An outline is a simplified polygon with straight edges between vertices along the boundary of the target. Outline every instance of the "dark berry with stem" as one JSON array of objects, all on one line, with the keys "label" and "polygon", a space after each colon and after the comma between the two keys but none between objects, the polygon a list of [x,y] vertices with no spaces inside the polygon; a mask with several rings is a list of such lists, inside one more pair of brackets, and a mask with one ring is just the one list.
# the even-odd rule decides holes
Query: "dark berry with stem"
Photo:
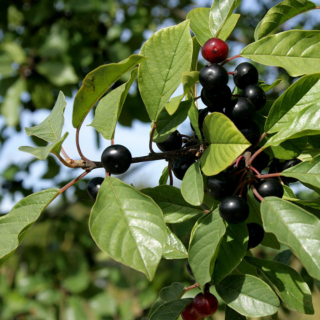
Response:
[{"label": "dark berry with stem", "polygon": [[217,175],[208,177],[207,182],[208,194],[212,197],[217,200],[221,200],[226,197],[232,195],[233,192],[236,186],[235,185],[235,180],[232,175],[232,174],[224,172],[222,172]]},{"label": "dark berry with stem", "polygon": [[101,161],[103,166],[108,173],[115,174],[121,174],[127,171],[129,168],[131,164],[132,160],[132,156],[129,150],[125,147],[121,145],[114,145],[107,147],[103,152],[101,157]]},{"label": "dark berry with stem", "polygon": [[96,200],[98,192],[102,183],[103,183],[104,179],[100,177],[95,177],[88,181],[87,187],[87,191],[91,199],[94,201]]},{"label": "dark berry with stem", "polygon": [[[301,163],[302,161],[298,159],[291,159],[293,160],[288,160],[279,165],[279,172],[283,172],[285,170],[295,166]],[[294,178],[290,177],[284,177],[284,176],[280,178],[284,181],[283,182],[287,184],[297,182],[298,180]]]},{"label": "dark berry with stem", "polygon": [[182,156],[184,157],[177,158],[172,161],[172,170],[174,174],[177,179],[182,180],[186,172],[190,166],[194,163],[195,163],[195,159],[194,157]]},{"label": "dark berry with stem", "polygon": [[235,224],[243,222],[248,218],[249,212],[249,207],[245,200],[243,198],[235,196],[228,196],[221,201],[219,208],[219,212],[221,217],[226,221],[230,223],[234,223]]},{"label": "dark berry with stem", "polygon": [[253,104],[250,100],[246,98],[240,97],[241,98],[233,99],[229,105],[226,109],[225,113],[233,122],[237,124],[242,123],[242,124],[251,120],[254,114],[255,110],[255,108]]},{"label": "dark berry with stem", "polygon": [[282,198],[283,194],[284,194],[284,190],[279,180],[274,178],[270,178],[266,179],[260,180],[256,188],[258,192],[263,198],[271,196]]},{"label": "dark berry with stem", "polygon": [[260,137],[260,130],[258,126],[255,122],[251,121],[250,122],[242,126],[243,125],[238,126],[240,131],[249,142],[253,145],[254,145],[259,141]]},{"label": "dark berry with stem", "polygon": [[242,89],[245,89],[245,87],[252,84],[256,84],[258,81],[258,72],[254,65],[250,63],[246,62],[239,64],[236,68],[234,72],[234,82],[236,86]]},{"label": "dark berry with stem", "polygon": [[193,307],[196,313],[200,316],[204,318],[209,317],[215,313],[217,311],[218,307],[218,301],[216,297],[212,294],[210,292],[206,292],[204,293],[200,293],[195,296],[193,302]]},{"label": "dark berry with stem", "polygon": [[177,150],[181,148],[182,144],[182,138],[179,132],[180,131],[175,130],[174,132],[169,135],[165,141],[158,143],[156,143],[158,148],[162,151],[164,152]]},{"label": "dark berry with stem", "polygon": [[199,78],[200,84],[204,87],[209,90],[216,90],[216,91],[226,86],[228,82],[228,74],[226,69],[219,65],[214,64],[212,65],[208,65],[202,68],[199,74]]},{"label": "dark berry with stem", "polygon": [[249,238],[248,245],[248,250],[256,247],[263,241],[264,235],[264,230],[262,226],[256,223],[248,223],[247,226]]},{"label": "dark berry with stem", "polygon": [[202,49],[202,55],[204,59],[212,63],[218,63],[223,61],[228,57],[229,49],[229,48],[226,42],[218,38],[210,38],[204,45]]},{"label": "dark berry with stem", "polygon": [[219,92],[214,91],[203,88],[201,92],[201,99],[205,105],[209,108],[209,110],[213,112],[213,111],[222,112],[223,108],[225,108],[231,100],[232,94],[231,90],[227,85],[219,90]]},{"label": "dark berry with stem", "polygon": [[264,91],[260,86],[256,85],[248,85],[244,90],[244,95],[254,104],[255,108],[255,110],[259,110],[263,108],[265,105],[267,100],[266,99],[266,95]]},{"label": "dark berry with stem", "polygon": [[198,315],[195,311],[193,307],[193,302],[192,302],[182,311],[181,316],[183,320],[202,320],[203,318]]}]

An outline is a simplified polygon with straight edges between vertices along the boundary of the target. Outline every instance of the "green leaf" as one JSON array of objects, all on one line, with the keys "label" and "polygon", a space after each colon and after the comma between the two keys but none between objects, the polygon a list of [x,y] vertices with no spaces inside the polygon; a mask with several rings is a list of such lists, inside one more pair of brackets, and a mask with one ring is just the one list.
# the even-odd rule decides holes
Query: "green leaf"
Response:
[{"label": "green leaf", "polygon": [[78,77],[72,65],[72,64],[67,63],[59,61],[44,61],[36,65],[36,70],[42,75],[48,79],[53,85],[58,86],[62,86],[70,84],[74,84],[78,82]]},{"label": "green leaf", "polygon": [[72,122],[74,127],[77,128],[80,126],[88,113],[92,108],[118,79],[127,72],[128,72],[132,69],[139,63],[145,59],[142,55],[131,55],[129,58],[118,63],[114,63],[103,65],[88,73],[83,82],[81,87],[76,95],[74,102],[73,111],[73,117]]},{"label": "green leaf", "polygon": [[246,320],[246,317],[245,317],[226,305],[225,316],[225,320]]},{"label": "green leaf", "polygon": [[199,54],[201,47],[195,36],[193,38],[192,36],[193,49],[192,60],[191,67],[191,71],[197,71],[198,65],[198,60]]},{"label": "green leaf", "polygon": [[67,131],[63,136],[63,137],[58,140],[54,141],[46,146],[42,147],[37,147],[23,146],[19,147],[19,150],[25,152],[29,153],[36,157],[36,158],[40,160],[44,160],[48,157],[50,153],[56,154],[60,153],[63,142],[64,142],[68,135]]},{"label": "green leaf", "polygon": [[130,79],[128,81],[112,91],[100,100],[96,110],[94,119],[90,126],[94,127],[98,132],[100,132],[105,139],[110,140],[113,138],[116,126],[121,113],[122,109],[130,88],[135,80],[138,72],[138,68],[136,68],[131,71]]},{"label": "green leaf", "polygon": [[190,298],[186,299],[173,300],[162,305],[151,315],[150,320],[177,320],[180,314],[186,307],[189,304],[194,300]]},{"label": "green leaf", "polygon": [[308,140],[308,137],[304,136],[299,138],[286,141],[285,141],[280,145],[276,147],[271,147],[272,152],[273,152],[275,158],[286,160],[291,160],[289,159],[297,158],[302,152],[305,148],[307,144]]},{"label": "green leaf", "polygon": [[284,264],[277,262],[259,259],[254,258],[246,257],[246,261],[254,266],[259,269],[262,273],[269,281],[270,285],[274,288],[276,292],[289,310],[297,311],[304,314],[314,314],[314,310],[312,304],[312,296],[310,290],[308,286],[301,277],[295,270]]},{"label": "green leaf", "polygon": [[214,269],[215,261],[219,250],[219,246],[223,236],[226,232],[226,228],[220,215],[218,208],[216,210],[200,218],[195,225],[192,231],[188,253],[190,265],[196,280],[202,289],[203,289],[206,283],[210,282]]},{"label": "green leaf", "polygon": [[5,95],[1,107],[1,114],[5,117],[6,123],[9,126],[14,126],[18,124],[19,122],[19,114],[20,96],[26,89],[26,80],[22,78],[20,78],[10,86]]},{"label": "green leaf", "polygon": [[[232,273],[233,274],[251,275],[257,277],[258,277],[258,274],[256,268],[248,263],[244,260],[242,260],[242,262],[236,267]],[[248,251],[246,255],[247,256],[252,257],[252,255],[251,251]]]},{"label": "green leaf", "polygon": [[258,25],[255,31],[255,39],[256,41],[276,31],[279,26],[285,22],[299,14],[303,13],[309,10],[317,8],[313,2],[306,0],[284,0],[270,9]]},{"label": "green leaf", "polygon": [[[207,40],[213,37],[209,27],[209,22],[210,8],[196,8],[188,12],[187,19],[190,19],[190,29],[192,30],[201,46],[203,46]],[[225,41],[229,36],[235,27],[240,17],[240,14],[232,14],[228,19],[222,29],[218,37]]]},{"label": "green leaf", "polygon": [[184,284],[178,282],[174,282],[169,286],[162,288],[159,293],[159,297],[160,297],[162,301],[167,302],[175,300],[180,299],[184,292],[185,287]]},{"label": "green leaf", "polygon": [[202,204],[204,197],[204,186],[203,179],[200,167],[200,163],[196,162],[189,167],[182,181],[181,188],[181,193],[183,197],[186,201],[192,205],[196,206],[200,206]]},{"label": "green leaf", "polygon": [[25,128],[27,135],[31,136],[35,136],[48,142],[54,142],[58,140],[61,136],[64,123],[64,111],[67,104],[64,95],[60,90],[58,98],[52,111],[49,116],[38,125],[34,126],[30,128]]},{"label": "green leaf", "polygon": [[223,27],[226,23],[227,19],[231,16],[237,5],[239,5],[239,1],[235,0],[217,0],[215,1],[214,1],[211,7],[209,17],[209,28],[213,37],[218,37]]},{"label": "green leaf", "polygon": [[166,244],[164,250],[163,257],[166,259],[184,259],[188,258],[188,254],[186,249],[183,244],[177,236],[167,227],[167,237]]},{"label": "green leaf", "polygon": [[140,64],[138,78],[140,92],[150,118],[153,122],[157,119],[162,109],[181,82],[182,73],[190,71],[191,66],[193,45],[189,30],[189,21],[185,21],[178,25],[162,29],[157,32],[146,41],[141,50],[141,54],[148,58]]},{"label": "green leaf", "polygon": [[1,51],[6,53],[11,59],[14,62],[21,65],[22,64],[26,62],[27,58],[26,54],[22,46],[16,42],[10,41],[12,42],[5,42],[1,44],[0,49]]},{"label": "green leaf", "polygon": [[286,244],[300,260],[310,275],[316,279],[320,279],[320,253],[318,249],[320,244],[320,220],[305,210],[291,203],[275,197],[268,197],[261,203],[261,211],[265,230],[273,232],[281,243]]},{"label": "green leaf", "polygon": [[180,189],[172,186],[163,185],[153,188],[148,188],[141,190],[141,192],[151,197],[159,206],[163,210],[164,218],[166,223],[179,223],[190,219],[199,214],[203,212],[203,209],[200,207],[193,206],[187,203],[182,196]]},{"label": "green leaf", "polygon": [[216,286],[216,290],[225,303],[230,307],[242,315],[250,317],[261,317],[271,315],[277,312],[279,305],[280,305],[279,300],[276,295],[268,285],[260,279],[250,275],[229,275],[221,283]]},{"label": "green leaf", "polygon": [[266,83],[263,81],[258,81],[261,83],[258,83],[260,87],[265,91],[263,92],[267,92],[271,90],[279,84],[283,82],[283,80],[282,79],[278,79],[276,80],[270,85]]},{"label": "green leaf", "polygon": [[170,115],[174,114],[177,110],[183,98],[190,92],[192,93],[192,96],[194,96],[194,92],[193,94],[195,84],[199,81],[199,72],[197,71],[192,71],[190,72],[184,72],[182,75],[183,94],[173,98],[167,103],[165,105],[166,110],[167,110]]},{"label": "green leaf", "polygon": [[172,115],[169,114],[165,108],[162,109],[157,120],[157,124],[153,140],[155,142],[161,142],[165,141],[168,136],[177,129],[178,126],[187,119],[188,112],[192,103],[191,99],[180,103],[176,112]]},{"label": "green leaf", "polygon": [[250,146],[250,143],[248,142],[230,119],[221,113],[214,112],[204,119],[204,134],[209,145],[209,146],[202,155],[200,160],[203,173],[208,176],[215,175],[227,168],[228,166]]},{"label": "green leaf", "polygon": [[248,240],[249,239],[247,227],[245,223],[239,224],[227,224],[226,228],[226,232],[222,239],[220,246],[212,279],[214,284],[216,284],[223,280],[229,274],[240,264],[247,252]]},{"label": "green leaf", "polygon": [[38,219],[40,215],[46,208],[59,194],[59,189],[55,189],[51,189],[45,190],[31,195],[23,199],[16,204],[8,214],[1,217],[0,220],[0,266],[13,254],[26,234],[31,225]]},{"label": "green leaf", "polygon": [[162,174],[159,180],[159,185],[166,185],[167,183],[167,182],[169,175],[169,169],[167,165],[163,170]]},{"label": "green leaf", "polygon": [[199,127],[199,121],[198,123],[199,116],[199,112],[193,100],[192,103],[188,113],[189,118],[197,136],[202,143],[203,141],[202,134]]},{"label": "green leaf", "polygon": [[90,232],[97,245],[114,259],[145,274],[150,281],[153,278],[157,267],[161,259],[166,241],[166,228],[161,209],[155,204],[153,200],[138,191],[134,188],[113,177],[109,178],[107,177],[102,184],[99,191],[97,199],[92,209],[89,222]]},{"label": "green leaf", "polygon": [[284,264],[288,266],[290,266],[291,262],[290,262],[292,255],[292,251],[288,249],[281,252],[276,255],[273,260],[274,262],[278,262]]},{"label": "green leaf", "polygon": [[274,35],[271,35],[249,45],[242,50],[240,54],[242,57],[247,58],[264,65],[273,66],[278,66],[283,68],[288,72],[290,76],[294,77],[306,74],[310,74],[320,72],[320,58],[318,54],[320,46],[320,31],[291,30]]},{"label": "green leaf", "polygon": [[290,126],[301,110],[306,109],[312,106],[319,108],[320,104],[319,100],[320,96],[320,74],[315,74],[311,75],[308,75],[301,78],[289,87],[274,103],[269,113],[265,126],[265,132],[272,133],[279,132],[282,128]]}]

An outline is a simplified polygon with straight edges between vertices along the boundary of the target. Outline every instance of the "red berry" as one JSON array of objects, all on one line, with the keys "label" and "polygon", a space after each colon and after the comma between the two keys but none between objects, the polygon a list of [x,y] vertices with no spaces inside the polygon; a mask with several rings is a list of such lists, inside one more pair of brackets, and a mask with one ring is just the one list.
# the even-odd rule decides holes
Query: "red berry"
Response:
[{"label": "red berry", "polygon": [[199,316],[204,318],[212,315],[217,311],[218,307],[218,301],[216,297],[212,294],[209,292],[205,292],[207,293],[200,293],[196,295],[193,301],[193,308],[194,310]]},{"label": "red berry", "polygon": [[208,61],[212,63],[218,63],[224,61],[227,57],[229,52],[229,48],[226,42],[218,38],[210,38],[204,45],[202,49],[202,56]]},{"label": "red berry", "polygon": [[190,303],[184,310],[181,314],[183,320],[203,320],[203,318],[196,314],[196,313],[193,307],[193,303]]}]

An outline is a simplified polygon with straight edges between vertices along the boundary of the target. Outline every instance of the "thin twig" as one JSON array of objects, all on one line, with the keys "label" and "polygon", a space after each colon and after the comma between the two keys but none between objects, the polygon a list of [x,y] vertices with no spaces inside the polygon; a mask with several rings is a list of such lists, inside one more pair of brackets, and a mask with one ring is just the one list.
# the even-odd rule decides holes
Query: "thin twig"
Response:
[{"label": "thin twig", "polygon": [[171,161],[169,161],[168,166],[169,175],[170,179],[170,186],[173,186],[173,178],[171,165]]},{"label": "thin twig", "polygon": [[61,152],[66,159],[70,159],[70,158],[62,146],[61,148]]},{"label": "thin twig", "polygon": [[257,174],[257,175],[261,175],[261,174],[258,170],[251,166],[248,168]]},{"label": "thin twig", "polygon": [[187,292],[196,288],[200,288],[199,284],[197,283],[195,283],[195,284],[184,289],[183,294],[185,294]]},{"label": "thin twig", "polygon": [[239,156],[236,162],[235,167],[238,168],[240,162],[243,158],[243,155]]},{"label": "thin twig", "polygon": [[262,152],[263,152],[263,150],[265,149],[261,148],[257,150],[251,157],[248,161],[247,165],[250,166],[255,158]]},{"label": "thin twig", "polygon": [[180,134],[181,137],[184,138],[182,137],[186,138],[191,139],[191,136],[186,135],[182,134]]},{"label": "thin twig", "polygon": [[158,122],[154,122],[153,125],[153,126],[150,136],[149,145],[149,149],[152,154],[156,154],[155,153],[152,147],[152,143],[154,134],[156,129],[157,123]]},{"label": "thin twig", "polygon": [[234,72],[228,72],[229,75],[234,75]]},{"label": "thin twig", "polygon": [[84,156],[81,150],[79,140],[79,134],[82,123],[81,123],[77,129],[76,132],[76,146],[79,154],[82,159],[86,161],[90,161],[89,159]]},{"label": "thin twig", "polygon": [[239,55],[234,56],[227,59],[223,62],[221,63],[221,67],[222,66],[228,62],[234,59],[239,58],[241,57],[240,53]]},{"label": "thin twig", "polygon": [[200,96],[198,96],[194,98],[194,101],[196,101],[202,97]]},{"label": "thin twig", "polygon": [[113,146],[115,144],[114,139],[113,137],[111,140],[111,145]]},{"label": "thin twig", "polygon": [[247,168],[244,168],[242,169],[237,172],[232,175],[235,176],[236,176],[242,173],[242,172],[247,170]]},{"label": "thin twig", "polygon": [[267,132],[264,132],[261,136],[257,143],[253,146],[253,149],[259,145],[259,142],[260,144],[267,135]]},{"label": "thin twig", "polygon": [[80,180],[84,177],[89,173],[90,173],[91,170],[88,170],[84,172],[79,176],[70,182],[65,186],[59,190],[58,194],[62,194],[65,191],[70,187]]},{"label": "thin twig", "polygon": [[281,173],[271,173],[273,174],[268,174],[260,175],[262,174],[257,174],[255,177],[259,179],[264,179],[276,177],[279,177],[283,174]]},{"label": "thin twig", "polygon": [[255,184],[251,184],[250,186],[254,194],[261,202],[265,200],[264,199],[258,192],[254,185]]}]

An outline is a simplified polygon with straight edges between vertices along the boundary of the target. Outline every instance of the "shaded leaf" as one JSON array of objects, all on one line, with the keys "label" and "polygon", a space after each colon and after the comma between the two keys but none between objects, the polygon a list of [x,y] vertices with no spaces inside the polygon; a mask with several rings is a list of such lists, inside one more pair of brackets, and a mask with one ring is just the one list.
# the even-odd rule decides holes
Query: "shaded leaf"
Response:
[{"label": "shaded leaf", "polygon": [[234,310],[226,305],[225,316],[225,320],[247,320],[245,319],[247,318],[242,315],[238,313]]},{"label": "shaded leaf", "polygon": [[202,143],[203,141],[203,139],[201,131],[200,131],[198,119],[199,119],[199,112],[194,102],[193,100],[190,108],[188,112],[188,115],[190,119],[192,125],[194,129],[197,136]]},{"label": "shaded leaf", "polygon": [[273,153],[275,158],[280,159],[286,160],[290,160],[299,156],[305,148],[307,144],[308,140],[308,137],[304,136],[299,138],[286,141],[285,141],[280,145],[276,147],[271,147],[271,149]]},{"label": "shaded leaf", "polygon": [[169,169],[167,165],[163,170],[162,174],[159,180],[159,185],[166,185],[167,183],[167,182],[169,175]]},{"label": "shaded leaf", "polygon": [[166,244],[164,250],[163,257],[166,259],[185,259],[189,256],[188,255],[187,251],[183,244],[177,236],[167,227],[167,237]]},{"label": "shaded leaf", "polygon": [[162,301],[167,302],[175,300],[180,299],[184,292],[185,287],[184,284],[177,282],[175,282],[170,285],[170,286],[162,288],[159,293],[159,297],[160,297]]},{"label": "shaded leaf", "polygon": [[150,320],[177,320],[180,314],[186,307],[189,304],[194,300],[190,298],[187,299],[173,300],[174,301],[167,302],[159,307],[155,312],[151,315]]},{"label": "shaded leaf", "polygon": [[290,266],[290,262],[292,255],[292,251],[288,249],[289,250],[285,250],[279,253],[274,257],[273,261],[278,262],[284,264],[288,266]]}]

